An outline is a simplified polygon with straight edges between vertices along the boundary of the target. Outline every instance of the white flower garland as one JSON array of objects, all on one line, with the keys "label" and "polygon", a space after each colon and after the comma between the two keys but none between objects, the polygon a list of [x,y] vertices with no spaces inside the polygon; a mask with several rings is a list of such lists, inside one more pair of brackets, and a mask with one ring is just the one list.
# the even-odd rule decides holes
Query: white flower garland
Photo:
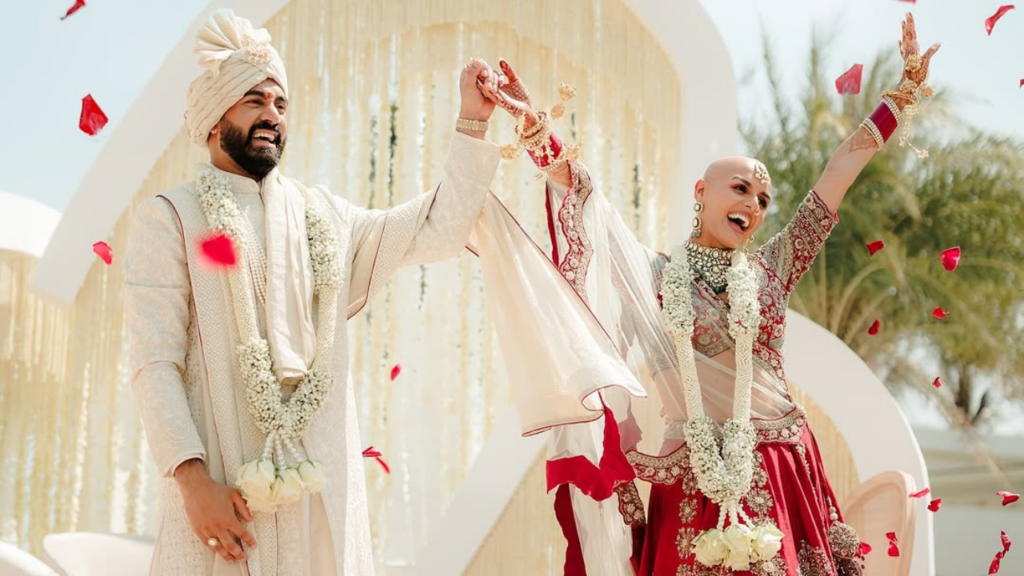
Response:
[{"label": "white flower garland", "polygon": [[[727,273],[729,304],[729,332],[736,342],[736,379],[732,417],[724,423],[721,451],[715,437],[713,420],[705,414],[692,340],[696,314],[692,303],[691,288],[693,278],[685,244],[675,247],[670,263],[665,267],[662,286],[663,315],[673,340],[682,377],[687,416],[685,435],[690,451],[690,462],[701,491],[721,508],[717,527],[702,533],[693,541],[698,561],[707,566],[728,565],[731,570],[747,570],[754,563],[772,558],[780,548],[783,535],[773,524],[765,523],[752,529],[746,525],[751,523],[740,503],[749,490],[753,479],[753,452],[755,445],[755,431],[750,419],[751,392],[753,375],[752,348],[761,319],[757,295],[756,277],[742,251],[733,252],[732,265]],[[731,525],[724,529],[727,517]]]},{"label": "white flower garland", "polygon": [[[314,292],[318,298],[317,347],[313,364],[288,401],[282,403],[281,384],[273,374],[269,343],[259,335],[257,314],[246,267],[241,263],[228,273],[235,317],[241,342],[236,350],[250,412],[259,430],[267,436],[261,457],[245,464],[238,470],[236,482],[251,511],[274,513],[278,507],[298,500],[302,494],[319,492],[327,481],[320,462],[301,459],[293,443],[303,435],[321,406],[334,381],[332,371],[338,292],[341,282],[341,268],[333,225],[317,211],[312,199],[304,192],[306,229],[314,278]],[[197,179],[197,194],[210,227],[228,236],[237,247],[244,243],[242,215],[227,178],[214,168],[202,169]],[[289,467],[285,452],[296,465]],[[245,251],[238,250],[240,260],[245,258]]]}]

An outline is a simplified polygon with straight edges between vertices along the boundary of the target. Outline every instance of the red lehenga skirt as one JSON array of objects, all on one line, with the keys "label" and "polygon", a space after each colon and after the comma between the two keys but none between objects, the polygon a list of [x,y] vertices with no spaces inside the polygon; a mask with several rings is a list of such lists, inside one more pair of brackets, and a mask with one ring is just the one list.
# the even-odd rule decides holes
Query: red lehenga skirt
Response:
[{"label": "red lehenga skirt", "polygon": [[770,520],[785,534],[781,549],[774,559],[757,563],[750,571],[734,572],[722,567],[710,568],[697,563],[691,543],[702,531],[716,527],[720,508],[701,494],[689,464],[689,452],[685,445],[668,455],[658,458],[631,451],[627,456],[639,479],[652,483],[646,523],[634,484],[627,484],[619,489],[620,507],[627,521],[633,524],[635,548],[633,562],[639,576],[851,576],[861,574],[863,569],[859,538],[854,529],[843,523],[832,489],[825,475],[817,445],[802,410],[798,408],[785,417],[769,421],[755,421],[758,441],[755,451],[755,470],[753,484],[743,504],[746,513],[756,524]]}]

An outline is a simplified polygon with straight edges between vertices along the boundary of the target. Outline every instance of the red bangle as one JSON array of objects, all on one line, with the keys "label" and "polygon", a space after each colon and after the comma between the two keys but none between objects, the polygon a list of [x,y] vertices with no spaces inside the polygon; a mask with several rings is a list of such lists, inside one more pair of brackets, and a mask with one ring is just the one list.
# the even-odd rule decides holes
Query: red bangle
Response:
[{"label": "red bangle", "polygon": [[545,168],[557,160],[561,155],[563,145],[559,138],[552,131],[549,136],[549,141],[550,155],[546,153],[539,157],[535,154],[533,150],[527,150],[530,157],[539,168]]},{"label": "red bangle", "polygon": [[899,120],[894,110],[895,104],[883,100],[869,117],[868,119],[878,130],[884,142],[887,142],[898,126]]}]

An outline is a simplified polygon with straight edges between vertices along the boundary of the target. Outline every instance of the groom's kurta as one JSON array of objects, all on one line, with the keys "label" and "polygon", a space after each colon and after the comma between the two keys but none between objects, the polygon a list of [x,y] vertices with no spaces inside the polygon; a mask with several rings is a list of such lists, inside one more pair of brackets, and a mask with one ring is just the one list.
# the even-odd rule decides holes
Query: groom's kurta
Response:
[{"label": "groom's kurta", "polygon": [[[324,574],[372,575],[373,567],[360,440],[349,370],[346,322],[337,323],[334,357],[334,386],[298,448],[324,464],[329,481],[322,493],[281,508],[277,514],[258,514],[248,527],[259,546],[246,550],[247,562],[228,562],[219,557],[190,529],[181,494],[171,474],[178,465],[191,458],[204,459],[214,480],[232,485],[239,466],[261,454],[264,442],[249,411],[235,353],[238,338],[227,274],[199,263],[199,242],[210,229],[196,196],[194,181],[139,204],[133,217],[125,266],[126,295],[132,384],[156,464],[163,477],[152,575],[320,576]],[[348,318],[357,313],[401,265],[416,265],[452,257],[461,250],[480,211],[500,158],[497,146],[455,133],[440,187],[389,210],[365,210],[316,187],[307,190],[335,226],[344,269],[338,305]],[[231,176],[233,193],[263,249],[266,241],[263,190],[268,184]],[[302,195],[302,185],[275,172],[266,177],[287,194]],[[266,336],[266,314],[257,304],[261,334]]]}]

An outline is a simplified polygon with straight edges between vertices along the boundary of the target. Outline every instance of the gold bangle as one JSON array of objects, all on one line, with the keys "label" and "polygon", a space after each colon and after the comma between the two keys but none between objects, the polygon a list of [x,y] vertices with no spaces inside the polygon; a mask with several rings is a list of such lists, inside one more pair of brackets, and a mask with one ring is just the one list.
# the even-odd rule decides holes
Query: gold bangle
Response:
[{"label": "gold bangle", "polygon": [[884,145],[884,140],[879,130],[873,121],[869,117],[862,122],[861,126],[867,129],[875,141],[878,149],[881,149]]},{"label": "gold bangle", "polygon": [[486,132],[489,126],[488,121],[473,120],[465,118],[459,117],[456,123],[456,128],[461,129],[478,132]]}]

